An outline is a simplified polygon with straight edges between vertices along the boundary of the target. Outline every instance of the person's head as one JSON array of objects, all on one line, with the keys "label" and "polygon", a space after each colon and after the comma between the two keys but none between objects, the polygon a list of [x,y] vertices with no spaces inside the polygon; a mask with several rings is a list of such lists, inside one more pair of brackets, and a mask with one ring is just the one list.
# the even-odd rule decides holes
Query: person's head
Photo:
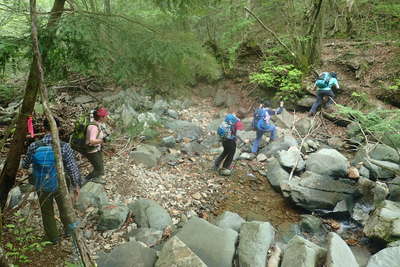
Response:
[{"label": "person's head", "polygon": [[[45,120],[43,122],[43,127],[46,132],[50,132],[51,130],[50,123],[48,119],[46,117]],[[56,124],[56,125],[58,129],[61,125],[60,121],[56,118],[54,117]]]},{"label": "person's head", "polygon": [[337,73],[335,72],[330,72],[330,76],[334,78],[337,78]]},{"label": "person's head", "polygon": [[99,108],[96,108],[93,114],[93,116],[94,120],[99,121],[104,121],[107,117],[109,114],[108,110],[106,108],[102,107],[97,107]]},{"label": "person's head", "polygon": [[262,103],[262,105],[264,108],[271,107],[272,103],[271,105],[271,101],[267,100],[264,100]]},{"label": "person's head", "polygon": [[236,112],[237,119],[238,118],[241,120],[245,118],[246,116],[246,112],[244,110],[240,109]]}]

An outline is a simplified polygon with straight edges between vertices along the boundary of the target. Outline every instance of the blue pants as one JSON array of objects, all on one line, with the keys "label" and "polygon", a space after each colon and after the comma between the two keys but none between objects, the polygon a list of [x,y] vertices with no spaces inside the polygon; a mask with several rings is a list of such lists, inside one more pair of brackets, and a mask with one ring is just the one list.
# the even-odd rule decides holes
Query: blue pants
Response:
[{"label": "blue pants", "polygon": [[270,132],[270,139],[271,141],[275,140],[276,136],[276,128],[275,126],[271,124],[266,129],[266,131],[264,131],[256,130],[256,138],[253,143],[251,152],[254,153],[255,153],[258,151],[259,145],[262,139],[263,134],[266,132]]},{"label": "blue pants", "polygon": [[333,103],[332,98],[335,96],[332,90],[325,90],[323,91],[317,91],[317,99],[315,103],[312,106],[310,110],[310,114],[311,113],[315,114],[317,110],[317,108],[321,105],[323,97],[326,96],[327,96],[331,97],[327,103],[327,105],[329,105]]}]

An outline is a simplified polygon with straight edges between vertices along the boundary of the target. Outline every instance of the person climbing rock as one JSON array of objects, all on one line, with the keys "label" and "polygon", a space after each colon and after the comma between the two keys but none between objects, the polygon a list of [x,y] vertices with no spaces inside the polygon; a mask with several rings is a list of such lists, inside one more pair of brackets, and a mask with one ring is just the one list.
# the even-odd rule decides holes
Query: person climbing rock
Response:
[{"label": "person climbing rock", "polygon": [[[215,161],[213,166],[214,170],[219,171],[220,175],[229,176],[231,173],[231,166],[236,150],[237,130],[243,130],[244,128],[243,124],[237,116],[233,114],[226,115],[222,124],[218,128],[217,132],[221,139],[222,145],[224,150]],[[245,115],[241,112],[237,115],[242,118]],[[221,162],[223,167],[220,169]]]},{"label": "person climbing rock", "polygon": [[332,100],[335,96],[332,90],[333,86],[334,87],[339,90],[339,86],[336,72],[323,72],[318,78],[315,83],[313,89],[313,90],[317,89],[316,93],[317,97],[316,101],[312,106],[309,112],[309,116],[314,116],[318,108],[321,104],[323,100],[324,97],[328,97],[329,99],[327,102],[326,106],[332,105],[333,101],[334,100]]},{"label": "person climbing rock", "polygon": [[103,124],[106,121],[109,114],[106,108],[103,107],[95,109],[93,113],[94,122],[90,124],[87,128],[86,133],[86,144],[93,147],[83,154],[89,161],[93,167],[93,170],[85,178],[85,183],[89,181],[95,182],[97,183],[104,184],[107,182],[103,179],[104,171],[104,164],[103,159],[102,144],[109,142],[108,137],[103,129]]},{"label": "person climbing rock", "polygon": [[255,111],[252,124],[254,129],[256,130],[256,137],[253,143],[251,150],[252,153],[258,153],[259,145],[261,141],[263,136],[265,132],[270,132],[270,141],[276,140],[276,127],[270,120],[272,115],[280,114],[283,110],[283,101],[280,102],[280,106],[278,109],[274,110],[270,108],[271,104],[269,101],[266,101],[262,104],[260,104],[259,108]]},{"label": "person climbing rock", "polygon": [[[43,124],[45,131],[44,138],[29,145],[26,155],[22,163],[22,168],[27,170],[32,163],[33,168],[32,175],[32,182],[38,195],[44,229],[47,239],[54,244],[59,241],[59,235],[56,222],[53,204],[55,199],[60,214],[60,218],[63,225],[65,233],[69,233],[72,222],[68,216],[67,209],[62,200],[62,196],[59,187],[59,183],[57,175],[56,162],[54,152],[52,146],[52,138],[50,130],[50,122],[46,119]],[[82,183],[80,173],[75,158],[74,153],[69,144],[64,142],[60,142],[61,150],[61,155],[64,167],[67,173],[66,180],[68,187],[72,186],[75,201],[79,197],[80,187]],[[56,118],[57,128],[61,127],[59,122]]]}]

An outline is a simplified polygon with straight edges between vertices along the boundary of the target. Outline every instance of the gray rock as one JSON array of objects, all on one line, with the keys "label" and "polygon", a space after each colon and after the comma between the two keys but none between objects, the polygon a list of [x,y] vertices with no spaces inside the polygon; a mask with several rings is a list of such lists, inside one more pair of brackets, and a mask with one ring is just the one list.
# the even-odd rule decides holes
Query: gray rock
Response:
[{"label": "gray rock", "polygon": [[310,155],[309,156],[306,161],[306,170],[314,172],[325,176],[338,177],[347,177],[347,169],[349,164],[346,158],[335,149],[322,149]]},{"label": "gray rock", "polygon": [[79,198],[76,204],[76,206],[79,210],[83,212],[89,207],[94,207],[99,208],[103,205],[109,203],[108,198],[104,189],[102,185],[97,183],[89,182],[88,182],[81,188]]},{"label": "gray rock", "polygon": [[266,174],[267,178],[271,185],[276,191],[280,191],[281,189],[281,185],[283,182],[287,182],[289,178],[289,173],[282,168],[279,162],[276,158],[272,158],[266,162]]},{"label": "gray rock", "polygon": [[179,117],[179,113],[177,111],[170,109],[169,108],[166,112],[168,116],[174,119],[178,119]]},{"label": "gray rock", "polygon": [[177,237],[173,237],[165,243],[160,253],[159,258],[156,263],[154,267],[169,267],[173,266],[178,267],[208,267],[190,248]]},{"label": "gray rock", "polygon": [[230,229],[222,229],[214,225],[213,225],[202,219],[194,217],[195,218],[190,219],[176,235],[183,242],[209,267],[231,267],[233,258],[235,251],[235,245],[238,236],[237,232]]},{"label": "gray rock", "polygon": [[400,203],[395,202],[387,200],[385,200],[376,209],[370,217],[367,222],[363,230],[366,236],[372,238],[378,238],[389,242],[396,238],[400,237]]},{"label": "gray rock", "polygon": [[193,155],[193,154],[200,155],[204,153],[207,149],[208,148],[201,144],[200,144],[197,142],[190,142],[182,145],[181,150],[182,151],[188,154]]},{"label": "gray rock", "polygon": [[186,121],[182,121],[176,120],[173,122],[167,123],[166,126],[171,129],[175,131],[177,136],[177,141],[180,141],[186,138],[193,140],[195,140],[200,139],[200,138],[203,133],[201,127],[193,123]]},{"label": "gray rock", "polygon": [[214,104],[217,106],[223,106],[225,104],[226,100],[226,98],[227,94],[225,90],[219,89],[218,89],[214,98]]},{"label": "gray rock", "polygon": [[166,147],[172,148],[173,147],[176,145],[176,141],[174,137],[172,136],[169,136],[162,138],[161,144]]},{"label": "gray rock", "polygon": [[22,200],[22,194],[21,190],[19,186],[15,186],[17,187],[12,188],[9,193],[8,198],[9,198],[8,205],[9,208],[12,209],[18,206]]},{"label": "gray rock", "polygon": [[146,247],[139,243],[135,241],[130,241],[114,248],[110,253],[100,256],[96,263],[100,267],[132,267],[136,266],[147,267],[153,267],[155,263],[157,258],[155,250]]},{"label": "gray rock", "polygon": [[319,143],[311,139],[306,139],[303,143],[301,148],[301,152],[305,153],[309,153],[314,152],[320,147]]},{"label": "gray rock", "polygon": [[387,199],[394,201],[400,202],[400,177],[397,177],[392,180],[388,182],[389,192],[389,198]]},{"label": "gray rock", "polygon": [[371,177],[375,179],[385,179],[394,178],[395,176],[395,172],[390,169],[392,169],[400,171],[400,167],[399,165],[392,162],[386,161],[370,160],[366,159],[365,158],[364,165],[370,172],[370,177]]},{"label": "gray rock", "polygon": [[125,104],[122,106],[122,110],[120,114],[120,121],[121,121],[123,126],[125,127],[129,127],[135,124],[135,121],[138,115],[138,113],[132,107]]},{"label": "gray rock", "polygon": [[322,229],[322,220],[319,218],[315,216],[311,215],[301,215],[302,219],[300,222],[300,229],[305,232],[313,234],[317,234],[321,233]]},{"label": "gray rock", "polygon": [[94,99],[90,96],[85,95],[81,95],[76,97],[72,100],[74,103],[79,105],[80,104],[84,104],[92,102],[94,102]]},{"label": "gray rock", "polygon": [[361,176],[367,178],[371,177],[370,176],[370,173],[368,169],[366,167],[362,166],[361,166],[359,170],[360,177]]},{"label": "gray rock", "polygon": [[292,147],[288,149],[290,150],[285,151],[285,150],[278,152],[278,159],[281,165],[284,167],[291,169],[295,166],[296,166],[296,171],[302,171],[305,167],[305,162],[302,158],[301,154],[297,147]]},{"label": "gray rock", "polygon": [[253,221],[243,223],[240,229],[240,240],[238,248],[239,266],[248,267],[265,267],[267,259],[267,252],[272,243],[274,239],[275,233],[274,229],[269,222],[263,222]]},{"label": "gray rock", "polygon": [[339,201],[346,199],[356,191],[356,187],[342,181],[332,179],[328,177],[324,177],[314,173],[306,172],[300,177],[302,178],[296,176],[292,178],[290,182],[280,184],[284,197],[288,197],[297,204],[297,205],[310,210],[319,209],[333,209]]},{"label": "gray rock", "polygon": [[263,162],[267,160],[268,159],[266,155],[262,153],[259,153],[256,158],[257,162]]},{"label": "gray rock", "polygon": [[145,244],[149,247],[152,247],[159,243],[161,240],[163,232],[159,230],[156,230],[151,228],[141,227],[142,228],[135,229],[128,233],[128,237],[132,237],[137,241],[139,241]]},{"label": "gray rock", "polygon": [[310,118],[306,118],[306,117],[295,122],[295,126],[298,132],[303,136],[307,135],[307,134],[313,126],[313,122]]},{"label": "gray rock", "polygon": [[399,266],[400,252],[400,247],[389,247],[391,248],[386,248],[373,255],[368,262],[368,263],[367,267],[392,267]]},{"label": "gray rock", "polygon": [[389,194],[389,190],[388,186],[384,183],[377,181],[376,180],[374,188],[372,189],[373,195],[373,199],[374,205],[378,205],[380,202],[384,201]]},{"label": "gray rock", "polygon": [[331,137],[327,140],[328,145],[333,148],[336,149],[342,149],[344,147],[345,143],[342,139],[342,138],[335,136]]},{"label": "gray rock", "polygon": [[129,210],[126,206],[122,205],[117,205],[113,204],[109,204],[103,205],[100,210],[100,214],[98,226],[97,225],[98,230],[102,231],[118,229],[122,226],[124,222],[125,222],[129,212]]},{"label": "gray rock", "polygon": [[239,99],[237,95],[235,94],[228,94],[224,97],[226,97],[225,102],[226,106],[229,107],[235,106],[239,103]]},{"label": "gray rock", "polygon": [[212,121],[208,124],[207,129],[209,132],[216,133],[217,130],[220,125],[223,121],[223,118],[219,118],[217,119],[216,119]]},{"label": "gray rock", "polygon": [[131,152],[130,154],[134,161],[138,163],[140,163],[149,168],[151,168],[157,166],[157,164],[161,156],[161,152],[154,146],[153,146],[146,144],[142,144],[137,147],[136,150]]},{"label": "gray rock", "polygon": [[251,160],[255,158],[256,156],[254,154],[245,152],[243,153],[241,153],[239,157],[239,160]]},{"label": "gray rock", "polygon": [[400,163],[399,155],[395,149],[387,145],[381,144],[377,144],[374,148],[370,153],[370,157],[373,159],[383,161],[389,161],[395,163]]},{"label": "gray rock", "polygon": [[346,127],[346,133],[349,138],[353,138],[362,133],[361,132],[359,125],[357,124],[359,123],[353,122],[349,124]]},{"label": "gray rock", "polygon": [[369,218],[369,213],[374,210],[374,206],[370,203],[366,202],[356,202],[351,212],[351,216],[352,218],[353,219],[362,225],[365,225]]},{"label": "gray rock", "polygon": [[228,211],[224,211],[223,213],[218,216],[215,220],[214,224],[219,227],[223,229],[231,229],[237,232],[241,231],[240,230],[241,225],[246,221],[236,213],[235,213]]},{"label": "gray rock", "polygon": [[207,136],[201,144],[206,147],[209,148],[215,147],[219,147],[220,145],[220,139],[218,135],[210,135],[212,136]]},{"label": "gray rock", "polygon": [[158,230],[163,231],[167,226],[172,225],[172,220],[170,216],[167,211],[163,208],[156,202],[152,200],[144,199],[139,199],[134,202],[127,205],[132,212],[134,217],[135,217],[135,221],[139,227],[143,227],[152,228]]},{"label": "gray rock", "polygon": [[296,236],[290,240],[286,249],[284,253],[282,262],[281,267],[306,267],[321,266],[325,258],[326,250],[311,242],[299,236]]},{"label": "gray rock", "polygon": [[283,129],[291,129],[293,125],[294,121],[294,119],[293,115],[289,113],[286,109],[283,109],[282,113],[278,114],[277,115],[272,117],[273,122],[274,120],[275,125]]},{"label": "gray rock", "polygon": [[168,108],[169,108],[169,104],[165,101],[161,99],[155,102],[153,106],[152,111],[159,116],[167,112]]},{"label": "gray rock", "polygon": [[344,267],[342,266],[351,267],[360,267],[354,256],[351,250],[346,243],[340,236],[333,232],[328,233],[328,249],[326,265],[328,267]]},{"label": "gray rock", "polygon": [[289,135],[286,135],[282,137],[277,139],[278,140],[273,141],[270,143],[260,151],[260,153],[264,153],[265,155],[270,156],[272,155],[277,156],[277,154],[279,151],[286,150],[293,146],[297,146],[297,142],[295,138]]},{"label": "gray rock", "polygon": [[311,108],[311,107],[316,100],[316,97],[312,96],[306,96],[304,97],[298,101],[297,102],[296,104],[301,107],[306,108]]},{"label": "gray rock", "polygon": [[387,247],[400,247],[400,240],[396,240],[398,241],[394,241],[387,244]]}]

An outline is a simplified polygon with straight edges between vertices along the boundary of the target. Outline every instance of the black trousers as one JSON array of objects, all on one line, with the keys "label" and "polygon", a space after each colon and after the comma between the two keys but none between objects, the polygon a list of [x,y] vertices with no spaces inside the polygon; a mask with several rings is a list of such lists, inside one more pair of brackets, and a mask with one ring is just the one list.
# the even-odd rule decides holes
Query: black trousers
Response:
[{"label": "black trousers", "polygon": [[233,160],[234,155],[236,151],[236,141],[234,140],[228,139],[224,139],[222,142],[222,144],[224,149],[220,156],[216,159],[215,164],[216,168],[217,166],[218,168],[223,161],[223,168],[229,169],[231,164]]},{"label": "black trousers", "polygon": [[103,175],[104,175],[104,169],[103,156],[102,151],[97,151],[99,152],[91,153],[85,153],[84,156],[86,156],[90,163],[92,164],[93,168],[92,172],[87,175],[86,178],[88,180],[99,177]]}]

